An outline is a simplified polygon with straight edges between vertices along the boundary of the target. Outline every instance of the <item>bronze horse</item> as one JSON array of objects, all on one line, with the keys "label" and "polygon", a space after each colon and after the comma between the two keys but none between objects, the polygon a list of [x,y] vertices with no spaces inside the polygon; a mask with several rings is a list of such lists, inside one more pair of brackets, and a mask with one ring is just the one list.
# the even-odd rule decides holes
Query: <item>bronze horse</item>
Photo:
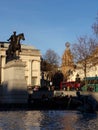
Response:
[{"label": "bronze horse", "polygon": [[19,56],[19,52],[21,52],[21,47],[20,40],[25,40],[24,34],[22,33],[17,35],[16,36],[16,41],[14,42],[10,42],[9,49],[8,47],[7,53],[7,57],[12,58],[10,57],[15,57]]}]

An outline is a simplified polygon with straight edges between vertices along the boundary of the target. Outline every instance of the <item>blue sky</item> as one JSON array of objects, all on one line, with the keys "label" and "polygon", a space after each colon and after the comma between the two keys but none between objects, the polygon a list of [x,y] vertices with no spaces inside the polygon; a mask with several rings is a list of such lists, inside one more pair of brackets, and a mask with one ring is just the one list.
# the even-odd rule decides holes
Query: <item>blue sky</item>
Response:
[{"label": "blue sky", "polygon": [[13,32],[14,31],[18,32],[16,33],[18,34],[23,32],[26,40],[21,42],[25,44],[32,45],[41,51],[42,55],[43,54],[49,49],[53,50],[61,56],[62,56],[63,53],[65,49],[65,44],[67,41],[71,43],[72,44],[77,41],[77,37],[85,35],[91,35],[92,31],[91,27],[94,22],[98,12],[98,0],[0,0],[0,41],[7,41],[7,40]]}]

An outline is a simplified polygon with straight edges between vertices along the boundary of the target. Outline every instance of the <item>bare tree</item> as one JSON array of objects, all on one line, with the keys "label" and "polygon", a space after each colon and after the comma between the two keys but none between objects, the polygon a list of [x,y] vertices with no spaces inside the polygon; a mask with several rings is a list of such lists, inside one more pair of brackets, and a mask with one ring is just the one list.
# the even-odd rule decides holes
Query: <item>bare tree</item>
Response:
[{"label": "bare tree", "polygon": [[49,49],[50,50],[47,50],[44,56],[43,56],[45,60],[49,63],[53,65],[59,66],[60,60],[60,58],[58,54],[53,50]]},{"label": "bare tree", "polygon": [[92,56],[92,55],[96,48],[97,45],[98,47],[96,40],[92,39],[93,38],[89,38],[86,36],[82,36],[84,37],[79,37],[78,40],[78,42],[72,45],[72,52],[74,56],[74,60],[77,65],[77,63],[80,64],[81,68],[84,72],[84,77],[86,77],[87,73],[87,71],[91,66],[92,61],[93,63]]},{"label": "bare tree", "polygon": [[96,20],[92,26],[92,28],[94,32],[94,33],[98,38],[98,12],[97,15]]},{"label": "bare tree", "polygon": [[54,51],[50,49],[48,50],[47,50],[43,57],[41,61],[41,71],[45,74],[46,80],[51,81],[52,81],[53,77],[55,73],[58,69],[60,61],[60,58],[58,54]]}]

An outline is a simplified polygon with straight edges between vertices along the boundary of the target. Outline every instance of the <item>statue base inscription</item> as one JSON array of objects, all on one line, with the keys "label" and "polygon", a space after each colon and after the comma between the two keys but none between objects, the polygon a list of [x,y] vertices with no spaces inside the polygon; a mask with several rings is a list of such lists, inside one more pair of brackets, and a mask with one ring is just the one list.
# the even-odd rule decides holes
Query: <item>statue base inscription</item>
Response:
[{"label": "statue base inscription", "polygon": [[13,61],[9,61],[5,66],[4,75],[5,75],[4,77],[3,92],[2,97],[3,95],[2,99],[2,103],[27,103],[28,101],[28,97],[27,86],[25,78],[25,73],[24,69],[25,67],[24,63],[20,60],[11,60]]}]

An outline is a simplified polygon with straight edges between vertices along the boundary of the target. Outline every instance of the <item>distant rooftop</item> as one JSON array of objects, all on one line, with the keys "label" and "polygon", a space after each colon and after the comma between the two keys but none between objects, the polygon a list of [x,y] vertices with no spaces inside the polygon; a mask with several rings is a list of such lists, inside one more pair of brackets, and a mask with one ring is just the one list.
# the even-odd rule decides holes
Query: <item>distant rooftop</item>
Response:
[{"label": "distant rooftop", "polygon": [[32,46],[25,44],[21,44],[22,48],[25,49],[37,49],[33,46]]},{"label": "distant rooftop", "polygon": [[[33,46],[32,46],[25,44],[21,44],[22,49],[37,49]],[[0,40],[0,48],[1,46],[1,45],[5,47],[8,47],[9,46],[9,42],[1,42]]]}]

